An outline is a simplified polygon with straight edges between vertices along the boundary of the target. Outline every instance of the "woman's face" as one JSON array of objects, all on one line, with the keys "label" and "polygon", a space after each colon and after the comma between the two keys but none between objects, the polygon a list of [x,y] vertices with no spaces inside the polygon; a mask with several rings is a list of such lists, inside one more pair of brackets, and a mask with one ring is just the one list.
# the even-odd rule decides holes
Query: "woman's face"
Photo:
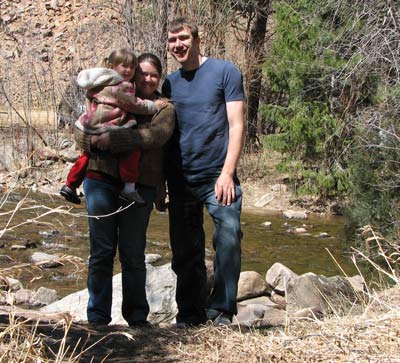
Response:
[{"label": "woman's face", "polygon": [[138,94],[143,98],[150,98],[154,96],[154,92],[158,90],[160,82],[161,76],[158,72],[154,65],[146,61],[139,63],[139,64],[135,74],[135,78],[136,90]]}]

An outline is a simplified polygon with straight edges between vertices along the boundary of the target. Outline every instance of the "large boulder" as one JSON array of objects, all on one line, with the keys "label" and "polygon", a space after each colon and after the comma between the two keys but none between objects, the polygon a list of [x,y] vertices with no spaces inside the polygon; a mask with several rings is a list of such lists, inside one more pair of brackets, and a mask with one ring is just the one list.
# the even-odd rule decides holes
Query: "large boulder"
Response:
[{"label": "large boulder", "polygon": [[266,277],[266,282],[273,290],[279,294],[283,295],[285,292],[287,284],[294,279],[295,279],[299,276],[297,274],[282,264],[280,263],[274,263],[271,267],[267,272]]},{"label": "large boulder", "polygon": [[304,211],[285,210],[284,210],[283,213],[282,211],[284,217],[290,219],[307,219],[308,217],[306,212]]},{"label": "large boulder", "polygon": [[[155,267],[147,265],[146,293],[150,307],[150,313],[148,319],[151,323],[168,322],[173,320],[177,313],[177,309],[175,300],[176,282],[176,276],[172,270],[170,264],[166,264],[161,266]],[[75,293],[71,294],[56,302],[41,309],[44,312],[69,312],[75,321],[87,321],[86,310],[88,299],[88,290],[84,289]],[[113,291],[112,320],[111,324],[118,324],[127,325],[121,314],[122,294],[121,274],[118,274],[113,277]]]},{"label": "large boulder", "polygon": [[239,277],[238,287],[237,300],[239,301],[255,297],[264,295],[267,291],[267,285],[265,281],[262,276],[258,273],[254,271],[245,271],[240,273],[240,279]]},{"label": "large boulder", "polygon": [[289,315],[295,314],[298,310],[305,309],[311,309],[322,312],[324,315],[332,313],[339,315],[345,314],[353,307],[357,297],[355,292],[351,284],[346,278],[340,276],[328,277],[311,273],[306,273],[288,282],[286,289],[286,310]]},{"label": "large boulder", "polygon": [[44,287],[40,287],[37,291],[33,293],[29,301],[29,304],[33,306],[42,306],[51,304],[58,300],[58,298],[57,291],[53,289],[49,289]]},{"label": "large boulder", "polygon": [[237,304],[243,306],[253,304],[260,304],[266,306],[272,307],[278,309],[282,309],[282,306],[281,306],[273,301],[271,299],[269,296],[262,296],[258,297],[252,298],[245,300],[244,300]]},{"label": "large boulder", "polygon": [[238,313],[235,317],[233,321],[234,323],[238,323],[242,325],[250,327],[257,324],[259,322],[263,320],[264,314],[267,309],[267,307],[261,304],[250,304],[244,305],[238,304]]}]

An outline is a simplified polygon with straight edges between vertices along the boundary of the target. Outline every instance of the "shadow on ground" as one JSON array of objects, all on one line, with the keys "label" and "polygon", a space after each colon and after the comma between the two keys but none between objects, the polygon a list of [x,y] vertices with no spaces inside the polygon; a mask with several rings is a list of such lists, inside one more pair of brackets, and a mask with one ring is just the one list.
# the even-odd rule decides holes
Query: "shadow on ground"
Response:
[{"label": "shadow on ground", "polygon": [[[92,362],[144,363],[155,362],[172,363],[180,361],[177,352],[172,348],[185,343],[187,338],[182,330],[153,327],[130,328],[125,326],[92,327],[86,324],[72,323],[65,338],[65,361],[72,360],[80,354],[80,358],[75,360],[83,363]],[[36,336],[41,338],[46,348],[47,357],[52,361],[59,352],[64,343],[65,329],[64,324],[58,325],[32,321],[24,323],[26,329],[32,331],[36,328]],[[0,316],[0,332],[9,326],[9,318],[5,316]]]}]

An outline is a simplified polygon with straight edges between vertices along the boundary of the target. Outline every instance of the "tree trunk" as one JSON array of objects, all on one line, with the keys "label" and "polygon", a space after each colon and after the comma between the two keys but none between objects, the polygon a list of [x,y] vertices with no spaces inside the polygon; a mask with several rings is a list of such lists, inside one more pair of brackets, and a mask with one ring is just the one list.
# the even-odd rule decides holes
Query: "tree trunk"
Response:
[{"label": "tree trunk", "polygon": [[259,133],[258,116],[259,101],[261,93],[262,72],[262,68],[265,58],[264,42],[267,29],[267,23],[270,6],[270,0],[257,0],[255,8],[255,17],[251,27],[248,42],[246,46],[246,51],[247,75],[246,79],[247,101],[247,145],[251,148],[258,148],[259,144],[258,133]]},{"label": "tree trunk", "polygon": [[168,11],[168,0],[153,0],[153,9],[155,17],[155,39],[156,43],[153,47],[155,52],[159,57],[161,61],[164,74],[167,72],[167,33]]}]

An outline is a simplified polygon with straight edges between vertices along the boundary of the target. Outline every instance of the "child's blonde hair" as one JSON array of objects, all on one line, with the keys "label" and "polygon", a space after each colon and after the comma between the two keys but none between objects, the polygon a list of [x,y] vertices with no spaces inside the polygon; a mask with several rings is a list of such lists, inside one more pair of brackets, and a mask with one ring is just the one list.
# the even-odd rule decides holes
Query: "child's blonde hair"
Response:
[{"label": "child's blonde hair", "polygon": [[102,66],[108,68],[112,68],[118,65],[123,63],[126,64],[131,64],[136,68],[138,64],[138,62],[137,58],[132,49],[126,48],[119,48],[121,49],[114,50],[108,57],[104,58],[102,62]]}]

